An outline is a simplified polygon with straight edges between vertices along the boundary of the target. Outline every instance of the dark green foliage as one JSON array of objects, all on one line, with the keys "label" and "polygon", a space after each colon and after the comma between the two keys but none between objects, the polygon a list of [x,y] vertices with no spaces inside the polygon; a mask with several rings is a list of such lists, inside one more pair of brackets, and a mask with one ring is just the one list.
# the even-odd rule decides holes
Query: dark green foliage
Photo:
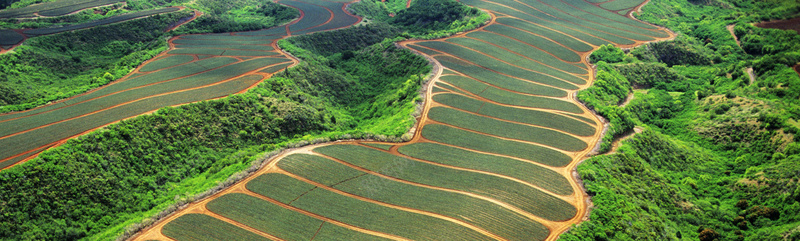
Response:
[{"label": "dark green foliage", "polygon": [[603,45],[598,49],[591,53],[590,58],[589,57],[591,63],[596,63],[602,61],[608,63],[615,63],[622,62],[625,55],[624,51],[610,44],[606,45]]},{"label": "dark green foliage", "polygon": [[683,83],[687,79],[682,75],[662,63],[634,63],[632,64],[617,65],[613,67],[628,79],[632,85],[642,88],[653,88],[671,91],[686,91],[686,85],[672,84],[675,83]]},{"label": "dark green foliage", "polygon": [[309,35],[301,35],[288,39],[292,44],[300,48],[308,50],[316,54],[327,56],[337,53],[342,53],[342,59],[348,60],[355,56],[353,52],[371,45],[379,43],[386,38],[390,39],[396,37],[399,33],[399,29],[386,23],[378,22],[372,24],[362,25],[344,29],[317,33]]},{"label": "dark green foliage", "polygon": [[666,64],[670,67],[674,65],[708,65],[712,63],[709,50],[692,42],[696,41],[685,36],[681,36],[672,41],[667,41],[651,43],[635,49],[631,53],[632,55],[641,60],[650,61],[658,61]]},{"label": "dark green foliage", "polygon": [[175,34],[200,33],[210,33],[235,32],[264,29],[280,25],[300,16],[297,9],[288,7],[266,0],[242,0],[230,1],[198,0],[195,6],[205,14],[177,29]]},{"label": "dark green foliage", "polygon": [[631,113],[618,105],[625,101],[631,91],[631,85],[627,79],[612,67],[603,61],[597,63],[597,75],[595,81],[591,87],[579,92],[577,96],[579,100],[585,103],[585,105],[607,119],[610,124],[608,130],[602,140],[601,146],[599,152],[605,152],[610,150],[611,144],[615,137],[620,137],[633,129],[635,124]]},{"label": "dark green foliage", "polygon": [[54,100],[71,96],[105,84],[123,76],[139,64],[157,54],[166,48],[163,29],[189,14],[185,12],[158,15],[106,26],[28,39],[25,45],[17,48],[13,53],[0,55],[0,85],[4,91],[13,90],[0,95],[19,97],[5,99],[7,106],[3,106],[0,112],[28,109]]},{"label": "dark green foliage", "polygon": [[412,2],[412,5],[407,9],[399,11],[396,16],[389,21],[391,24],[400,26],[408,30],[413,33],[423,33],[432,32],[449,28],[452,23],[456,21],[462,21],[470,17],[474,17],[480,14],[480,10],[466,6],[456,1],[448,0],[418,0]]},{"label": "dark green foliage", "polygon": [[248,158],[227,157],[243,146],[275,144],[297,134],[316,132],[333,128],[325,116],[333,115],[321,104],[288,79],[272,79],[250,93],[220,100],[208,101],[161,110],[156,113],[127,120],[103,130],[69,141],[62,146],[43,153],[36,159],[4,171],[0,176],[1,194],[7,202],[0,208],[5,215],[0,218],[3,227],[0,235],[6,237],[21,237],[39,239],[70,239],[62,231],[76,229],[85,235],[91,235],[129,218],[120,214],[150,210],[158,204],[169,201],[173,198],[166,195],[171,187],[185,178],[193,177],[205,172],[213,173],[229,165],[249,162]]},{"label": "dark green foliage", "polygon": [[426,39],[431,39],[444,37],[476,28],[490,19],[489,15],[480,11],[479,9],[467,6],[455,0],[418,0],[412,1],[411,7],[400,10],[395,7],[391,7],[399,3],[405,3],[405,1],[391,0],[384,2],[372,0],[366,0],[353,4],[350,8],[354,14],[359,14],[375,21],[386,22],[405,31],[403,37],[408,37]]}]

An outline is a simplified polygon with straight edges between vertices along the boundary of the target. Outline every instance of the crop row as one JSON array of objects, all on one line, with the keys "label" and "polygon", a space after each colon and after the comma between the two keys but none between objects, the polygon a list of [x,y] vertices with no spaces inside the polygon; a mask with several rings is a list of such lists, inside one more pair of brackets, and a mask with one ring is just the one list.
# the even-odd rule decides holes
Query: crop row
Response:
[{"label": "crop row", "polygon": [[[283,59],[263,58],[238,63],[190,76],[148,86],[144,85],[172,79],[172,75],[159,75],[160,72],[121,82],[108,88],[101,89],[80,99],[97,96],[98,98],[76,103],[72,106],[57,109],[39,114],[31,118],[23,118],[0,122],[0,136],[4,136],[15,132],[29,129],[66,119],[75,117],[121,104],[155,95],[213,84],[228,79],[233,78],[242,73],[257,69],[263,66],[278,63],[284,61]],[[124,91],[111,95],[101,96],[115,90]]]},{"label": "crop row", "polygon": [[[540,64],[522,66],[533,68],[530,70],[515,66],[492,58],[483,53],[450,43],[437,41],[426,42],[416,43],[418,45],[442,51],[452,56],[501,73],[505,73],[514,76],[525,76],[534,81],[544,84],[565,89],[574,89],[574,84],[584,84],[586,81],[578,77],[555,70],[550,69]],[[485,46],[478,50],[483,50],[489,47]],[[550,75],[542,74],[545,73]]]},{"label": "crop row", "polygon": [[323,31],[341,28],[357,23],[359,19],[353,16],[348,14],[343,11],[343,3],[338,2],[316,1],[314,2],[320,5],[329,10],[333,13],[331,20],[323,25],[292,33],[297,35],[301,34],[305,34],[319,31]]},{"label": "crop row", "polygon": [[[284,170],[318,183],[332,183],[327,185],[344,192],[382,202],[448,216],[485,229],[491,233],[513,240],[545,239],[549,232],[544,226],[532,220],[492,202],[458,193],[434,189],[418,185],[414,185],[358,171],[348,166],[326,158],[304,154],[295,154],[281,160],[278,164]],[[452,173],[445,172],[440,175],[447,175]],[[342,171],[349,174],[339,175]]]},{"label": "crop row", "polygon": [[[549,220],[558,221],[569,219],[575,215],[575,208],[566,202],[539,190],[521,183],[491,175],[454,169],[417,161],[401,157],[385,152],[366,147],[354,145],[330,145],[313,149],[315,152],[338,159],[349,164],[391,177],[425,185],[462,191],[484,196],[503,202],[535,215]],[[426,125],[423,131],[423,136],[427,128],[438,125]],[[480,140],[475,138],[466,140]],[[450,138],[458,138],[456,135]]]},{"label": "crop row", "polygon": [[450,125],[483,133],[494,136],[536,143],[567,151],[579,151],[586,148],[587,144],[579,139],[561,132],[532,126],[524,125],[498,120],[444,107],[434,107],[428,111],[429,118],[436,121]]},{"label": "crop row", "polygon": [[58,0],[60,1],[47,2],[39,4],[36,4],[21,8],[0,10],[0,19],[7,18],[20,18],[35,17],[34,13],[38,13],[43,16],[56,16],[63,15],[84,9],[89,8],[121,2],[124,0]]},{"label": "crop row", "polygon": [[537,165],[515,159],[504,157],[480,153],[449,146],[433,143],[426,143],[422,142],[403,146],[398,149],[399,152],[405,155],[416,158],[446,165],[469,169],[488,172],[506,176],[520,180],[560,195],[571,195],[573,191],[566,178],[555,172]]},{"label": "crop row", "polygon": [[[74,118],[75,119],[58,118],[59,122],[44,126],[16,135],[0,139],[0,160],[70,137],[91,129],[99,127],[115,121],[135,116],[166,106],[170,106],[216,98],[236,93],[258,82],[263,78],[259,75],[251,75],[242,77],[226,82],[214,85],[166,95],[152,97],[139,100],[119,106]],[[68,109],[77,110],[72,108]]]},{"label": "crop row", "polygon": [[261,176],[247,183],[247,189],[264,196],[306,211],[342,222],[357,227],[416,240],[431,240],[435,239],[448,240],[490,240],[487,236],[449,221],[421,214],[410,212],[347,196],[298,180],[282,174],[270,173]]},{"label": "crop row", "polygon": [[601,4],[599,6],[609,10],[620,11],[618,10],[629,9],[635,7],[643,3],[645,1],[643,0],[615,0]]},{"label": "crop row", "polygon": [[449,94],[443,94],[434,96],[434,100],[439,103],[459,109],[504,120],[524,123],[557,129],[569,133],[580,136],[592,136],[595,132],[594,127],[583,122],[562,115],[544,111],[524,109],[498,105],[462,96]]},{"label": "crop row", "polygon": [[148,10],[124,14],[90,22],[79,24],[65,26],[61,27],[57,27],[26,30],[22,32],[29,35],[45,35],[80,29],[93,27],[110,24],[116,23],[142,17],[158,14],[172,12],[180,9],[176,7],[167,7],[169,8],[164,8]]}]

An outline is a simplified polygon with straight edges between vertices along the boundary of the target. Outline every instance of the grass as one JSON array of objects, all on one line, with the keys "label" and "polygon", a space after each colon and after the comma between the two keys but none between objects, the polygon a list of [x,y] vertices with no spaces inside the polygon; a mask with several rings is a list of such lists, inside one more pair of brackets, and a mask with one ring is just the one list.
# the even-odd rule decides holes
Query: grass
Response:
[{"label": "grass", "polygon": [[537,165],[509,158],[479,153],[448,146],[432,143],[416,143],[409,145],[402,146],[397,150],[401,153],[416,158],[447,165],[476,170],[489,172],[515,178],[533,185],[541,187],[556,194],[565,195],[569,195],[573,193],[572,188],[566,178],[555,172]]},{"label": "grass", "polygon": [[504,140],[440,125],[432,124],[424,127],[422,134],[424,138],[441,143],[448,144],[478,151],[486,152],[515,157],[528,160],[546,165],[557,167],[566,166],[572,159],[568,156],[560,152],[550,149],[534,145],[512,141]]},{"label": "grass", "polygon": [[116,23],[142,17],[158,14],[172,12],[179,10],[179,8],[171,7],[167,8],[164,8],[148,10],[124,14],[90,22],[60,27],[26,30],[22,32],[28,35],[45,35],[80,29],[93,27]]},{"label": "grass", "polygon": [[[473,78],[498,87],[512,90],[523,93],[538,95],[558,97],[562,97],[567,95],[566,91],[556,88],[539,84],[521,79],[514,78],[486,70],[478,66],[470,64],[463,63],[451,57],[443,56],[439,56],[435,58],[449,68],[453,69]],[[453,79],[448,77],[448,81]],[[465,81],[458,81],[462,83]]]},{"label": "grass", "polygon": [[328,23],[321,26],[316,27],[301,31],[293,34],[297,35],[320,31],[335,29],[349,26],[358,22],[360,20],[353,16],[347,14],[342,10],[344,3],[338,2],[314,1],[315,4],[321,5],[333,12],[333,17]]},{"label": "grass", "polygon": [[241,240],[251,241],[262,240],[270,240],[268,239],[231,224],[203,214],[185,214],[168,223],[163,227],[162,232],[165,236],[178,240]]},{"label": "grass", "polygon": [[295,154],[282,158],[277,164],[278,167],[288,172],[301,175],[327,186],[331,186],[336,184],[359,176],[365,174],[365,173],[337,163],[335,161],[319,156],[304,154]]},{"label": "grass", "polygon": [[426,42],[418,43],[418,45],[434,48],[458,58],[469,61],[475,64],[498,72],[507,74],[518,77],[523,76],[532,81],[560,88],[569,89],[573,89],[575,88],[570,82],[578,84],[584,84],[586,80],[573,76],[566,79],[559,79],[545,75],[540,73],[527,70],[490,58],[485,55],[466,48],[443,42],[433,41],[431,42]]},{"label": "grass", "polygon": [[[417,183],[463,191],[485,196],[517,207],[530,213],[549,220],[559,221],[571,218],[576,212],[575,208],[566,202],[529,186],[503,178],[484,174],[453,169],[420,162],[365,147],[352,145],[331,145],[314,149],[315,152],[336,158],[357,166],[389,176]],[[376,184],[380,180],[365,181],[363,186],[353,186],[351,190],[366,189],[366,194],[377,195],[383,195],[382,190],[396,190],[389,193],[412,189],[398,184],[383,182],[383,184]],[[453,200],[464,199],[460,197],[449,200],[441,200],[443,204],[454,203]],[[416,195],[410,192],[401,195]],[[430,194],[441,197],[445,194]],[[415,192],[423,192],[420,188]]]},{"label": "grass", "polygon": [[[321,188],[317,188],[306,193],[291,203],[292,206],[358,227],[417,240],[430,240],[434,239],[451,240],[489,240],[489,238],[467,228],[448,221],[420,214],[408,212],[345,196]],[[302,181],[287,177],[281,179],[280,184],[274,182],[275,189],[280,189],[285,186],[290,187],[301,185]],[[271,198],[276,195],[284,195],[289,191],[274,190],[258,193]],[[304,193],[295,193],[299,196]],[[269,177],[274,178],[274,175]]]},{"label": "grass", "polygon": [[220,215],[263,232],[268,233],[284,240],[311,240],[323,221],[282,207],[278,205],[259,198],[240,193],[231,193],[214,199],[206,205],[209,211],[213,212]]},{"label": "grass", "polygon": [[[511,50],[517,53],[551,66],[573,74],[588,74],[588,70],[566,62],[560,58],[554,57],[558,54],[569,56],[570,62],[580,62],[580,57],[572,51],[547,40],[534,47],[524,43],[519,40],[503,36],[490,32],[481,31],[467,34],[466,36],[486,41]],[[540,41],[545,39],[537,37]],[[553,53],[549,51],[557,52]]]},{"label": "grass", "polygon": [[639,5],[645,1],[643,0],[617,0],[613,1],[600,4],[600,8],[601,7],[611,10],[617,11],[630,8],[635,7]]},{"label": "grass", "polygon": [[[446,41],[454,43],[482,52],[484,54],[521,67],[556,77],[562,79],[573,79],[580,78],[571,74],[560,71],[554,68],[564,67],[575,74],[583,74],[587,73],[585,70],[564,62],[551,56],[535,48],[527,52],[522,52],[523,49],[514,49],[507,45],[501,45],[503,42],[495,41],[491,42],[505,47],[514,52],[511,52],[475,39],[469,38],[451,38]],[[551,66],[544,65],[543,63],[555,65]],[[560,61],[561,65],[557,65]]]},{"label": "grass", "polygon": [[139,69],[142,72],[146,72],[158,70],[190,62],[194,60],[194,56],[182,55],[177,55],[175,56],[169,56],[150,62]]},{"label": "grass", "polygon": [[331,13],[323,7],[316,5],[308,3],[296,1],[286,0],[288,1],[281,1],[281,3],[295,8],[302,9],[304,14],[302,19],[298,22],[289,26],[289,30],[293,32],[308,29],[325,23],[331,17]]},{"label": "grass", "polygon": [[567,151],[580,151],[587,147],[586,143],[572,136],[557,131],[502,121],[472,114],[454,109],[442,107],[434,107],[428,113],[430,119],[444,123],[463,128],[495,136],[537,143]]},{"label": "grass", "polygon": [[123,0],[61,0],[59,1],[47,2],[45,3],[32,5],[21,8],[13,9],[5,9],[0,12],[0,19],[7,18],[18,18],[35,17],[34,13],[39,13],[48,16],[55,16],[62,15],[83,9],[88,8],[121,2]]}]

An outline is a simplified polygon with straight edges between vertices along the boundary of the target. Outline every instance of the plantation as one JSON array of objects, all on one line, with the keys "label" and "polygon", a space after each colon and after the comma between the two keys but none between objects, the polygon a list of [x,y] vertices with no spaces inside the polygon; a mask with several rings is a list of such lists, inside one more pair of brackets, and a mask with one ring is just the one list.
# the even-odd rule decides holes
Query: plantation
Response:
[{"label": "plantation", "polygon": [[182,240],[245,240],[249,241],[264,240],[270,239],[258,235],[231,224],[214,218],[210,216],[202,214],[186,214],[165,225],[163,234],[173,239]]},{"label": "plantation", "polygon": [[416,144],[406,145],[399,148],[399,152],[408,156],[446,165],[493,173],[517,179],[545,189],[560,195],[569,195],[573,192],[566,178],[548,169],[526,162],[505,157],[484,154],[434,143],[414,143]]},{"label": "plantation", "polygon": [[333,146],[326,146],[314,149],[315,152],[332,157],[347,163],[388,176],[416,183],[468,192],[492,198],[516,207],[537,216],[550,220],[559,221],[571,218],[575,213],[574,207],[568,203],[534,188],[512,181],[489,175],[452,169],[435,165],[415,161],[364,147],[349,145],[337,145]]},{"label": "plantation", "polygon": [[[408,207],[452,217],[485,228],[490,232],[514,240],[523,240],[527,237],[546,238],[548,231],[544,226],[513,212],[488,201],[452,192],[432,189],[422,186],[414,185],[387,179],[377,175],[364,173],[335,183],[332,187],[351,194],[386,203]],[[315,182],[324,183],[331,179],[319,175],[319,170],[314,168],[288,170],[288,171]],[[335,173],[349,167],[331,160],[323,161],[324,170]],[[320,160],[307,156],[298,161],[298,166],[308,167],[304,164],[318,165]],[[392,192],[381,192],[377,189],[397,190]]]},{"label": "plantation", "polygon": [[[512,90],[518,92],[535,95],[539,95],[557,97],[562,97],[566,96],[566,91],[553,87],[537,84],[520,78],[516,78],[498,73],[487,71],[478,66],[472,65],[466,65],[453,60],[451,57],[437,57],[436,59],[445,65],[452,69],[460,72],[466,76],[469,76],[481,82],[507,90]],[[448,83],[459,85],[459,87],[465,86],[464,81],[454,81],[454,79],[459,79],[463,80],[465,78],[458,78],[446,76],[442,80],[450,81]],[[467,88],[469,89],[478,90],[474,88]]]},{"label": "plantation", "polygon": [[38,29],[27,30],[23,31],[24,34],[33,36],[40,35],[47,35],[74,30],[106,25],[121,22],[152,15],[177,11],[180,9],[174,7],[170,8],[165,8],[141,11],[137,12],[124,14],[95,21],[86,23],[71,25],[67,26]]},{"label": "plantation", "polygon": [[[570,51],[559,45],[546,46],[548,43],[544,44],[547,51],[552,51],[556,53],[554,54],[544,51],[513,38],[503,36],[489,32],[475,32],[465,35],[468,37],[475,38],[507,49],[511,49],[515,50],[517,55],[527,57],[537,61],[542,64],[548,65],[553,68],[559,69],[574,74],[588,74],[587,70],[568,63],[554,55],[560,52],[570,53],[569,62],[579,62],[572,59],[579,60],[579,58],[574,52]],[[497,55],[493,55],[491,56],[500,57]],[[525,55],[520,54],[525,52]]]},{"label": "plantation", "polygon": [[61,1],[47,2],[28,6],[20,8],[0,10],[0,19],[5,18],[25,18],[36,17],[36,14],[43,16],[55,16],[64,15],[84,9],[121,2],[121,0],[59,0]]},{"label": "plantation", "polygon": [[[489,240],[489,238],[477,232],[444,220],[425,215],[410,212],[342,195],[326,189],[318,187],[310,191],[304,192],[294,192],[295,200],[291,202],[291,206],[317,214],[358,227],[408,238],[413,239],[436,239],[440,238],[449,239]],[[277,190],[282,189],[284,185],[294,186],[303,181],[295,179],[284,178],[280,185],[274,185],[271,190]],[[270,198],[274,197],[273,191],[256,193]],[[277,191],[277,193],[289,193],[285,191]]]},{"label": "plantation", "polygon": [[[429,117],[433,120],[452,126],[471,130],[492,136],[519,140],[537,143],[553,147],[567,151],[578,151],[586,148],[587,144],[576,138],[560,132],[541,128],[497,120],[490,118],[475,115],[448,108],[441,108],[437,107],[430,110]],[[541,138],[545,136],[549,138]]]}]

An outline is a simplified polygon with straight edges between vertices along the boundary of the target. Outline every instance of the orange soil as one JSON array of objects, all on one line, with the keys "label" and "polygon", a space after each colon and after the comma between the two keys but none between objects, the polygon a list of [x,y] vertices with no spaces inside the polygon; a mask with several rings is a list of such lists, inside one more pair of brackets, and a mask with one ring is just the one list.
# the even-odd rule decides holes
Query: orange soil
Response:
[{"label": "orange soil", "polygon": [[[297,179],[334,192],[357,199],[407,211],[417,212],[442,218],[494,237],[489,233],[481,229],[445,216],[388,204],[342,192],[324,185],[307,180],[277,168],[277,163],[282,158],[291,154],[302,153],[318,155],[311,150],[319,146],[343,144],[359,144],[359,141],[337,141],[337,142],[308,146],[292,150],[288,150],[273,158],[257,172],[218,193],[191,204],[187,208],[180,210],[140,233],[134,240],[144,240],[156,238],[165,238],[161,231],[164,225],[175,218],[187,213],[203,212],[206,203],[215,198],[228,193],[239,192],[262,198],[292,210],[354,230],[383,236],[398,239],[387,234],[360,229],[344,223],[337,223],[333,220],[289,206],[251,192],[245,189],[246,183],[259,175],[277,172],[292,176]],[[573,175],[576,167],[592,149],[587,147],[584,151],[572,152],[561,152],[571,154],[573,161],[565,167],[554,167],[543,165],[526,160],[527,162],[537,164],[557,172],[568,179],[575,193],[567,196],[559,195],[553,196],[568,202],[576,208],[577,214],[571,219],[560,222],[550,221],[531,215],[531,218],[545,225],[550,231],[549,240],[554,240],[573,225],[587,219],[588,208],[591,204],[586,193],[577,190],[583,190],[577,177]],[[434,64],[434,70],[431,79],[423,88],[425,92],[425,99],[423,112],[418,119],[418,125],[412,129],[414,135],[410,141],[403,143],[383,143],[393,145],[388,152],[395,155],[407,157],[396,151],[400,146],[423,142],[433,142],[421,137],[421,130],[428,124],[438,123],[428,119],[428,113],[433,106],[444,106],[432,101],[433,91],[432,87],[438,82],[443,70],[442,66],[434,59],[427,55],[421,54]],[[583,110],[582,114],[575,115],[595,120],[594,126],[599,130],[602,124],[593,113],[584,106],[577,103],[572,97],[576,91],[572,91],[568,97],[561,98],[577,104]],[[587,142],[588,146],[595,146],[601,138],[602,132],[598,131],[593,135],[586,137],[577,137]],[[593,75],[584,76],[576,75],[587,79],[587,83],[579,86],[582,90],[589,87],[594,79]],[[581,64],[588,68],[589,64],[586,59],[590,52],[580,53],[582,60]],[[333,159],[349,166],[375,175],[379,174]],[[397,44],[404,47],[421,41],[405,41]],[[424,186],[429,188],[447,191],[455,191],[438,187]],[[504,205],[489,197],[479,197],[485,200],[491,200],[500,205]],[[402,183],[406,181],[390,177],[382,176]],[[630,47],[644,43],[638,40],[636,43],[625,47]],[[674,38],[674,33],[669,32],[670,37],[658,40]],[[558,111],[546,110],[555,113],[568,116]],[[467,33],[463,33],[452,37],[461,37]],[[495,24],[494,16],[489,24]],[[440,93],[456,93],[451,91],[445,91]],[[470,98],[480,98],[471,94]],[[492,175],[508,178],[498,174]],[[506,205],[510,210],[515,208]],[[454,71],[448,70],[455,74],[460,74]],[[374,148],[377,150],[386,151],[382,149]],[[419,54],[417,50],[410,49]],[[508,157],[515,159],[520,158]],[[418,161],[424,160],[414,159]]]}]

